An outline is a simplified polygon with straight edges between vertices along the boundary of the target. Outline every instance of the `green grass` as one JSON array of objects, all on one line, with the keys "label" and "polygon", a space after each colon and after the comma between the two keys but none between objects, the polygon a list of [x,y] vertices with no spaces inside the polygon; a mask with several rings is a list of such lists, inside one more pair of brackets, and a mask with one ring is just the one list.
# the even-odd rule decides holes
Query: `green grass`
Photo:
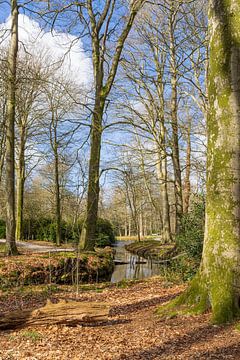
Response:
[{"label": "green grass", "polygon": [[38,332],[34,330],[27,330],[23,332],[22,331],[21,336],[24,338],[29,339],[33,341],[36,341],[41,339],[42,337],[42,335]]}]

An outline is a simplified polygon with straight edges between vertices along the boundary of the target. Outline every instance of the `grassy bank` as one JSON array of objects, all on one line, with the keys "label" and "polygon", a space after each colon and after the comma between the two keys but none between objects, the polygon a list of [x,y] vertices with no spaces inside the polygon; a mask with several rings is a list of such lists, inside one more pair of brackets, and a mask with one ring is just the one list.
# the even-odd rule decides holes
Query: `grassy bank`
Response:
[{"label": "grassy bank", "polygon": [[175,248],[175,244],[162,244],[158,241],[152,240],[146,240],[148,241],[135,242],[125,246],[125,248],[129,251],[134,254],[142,257],[148,259],[150,258],[154,260],[164,260],[168,259],[173,256]]},{"label": "grassy bank", "polygon": [[88,283],[110,280],[114,265],[111,251],[106,251],[102,250],[98,252],[87,252],[79,254],[79,256],[73,252],[67,252],[32,254],[25,254],[14,257],[0,257],[0,288],[3,289],[20,286],[35,284],[65,284]]},{"label": "grassy bank", "polygon": [[[122,241],[138,241],[138,237],[136,236],[117,236],[116,239]],[[149,236],[144,236],[143,240],[142,238],[141,241],[143,241],[153,240],[157,237],[154,235],[147,235]]]}]

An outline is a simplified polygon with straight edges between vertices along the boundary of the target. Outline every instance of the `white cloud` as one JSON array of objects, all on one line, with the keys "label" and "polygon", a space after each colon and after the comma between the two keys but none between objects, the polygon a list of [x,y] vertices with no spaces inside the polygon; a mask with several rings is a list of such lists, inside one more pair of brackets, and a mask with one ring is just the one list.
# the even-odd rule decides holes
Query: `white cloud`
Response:
[{"label": "white cloud", "polygon": [[[92,65],[91,60],[84,51],[83,45],[82,41],[73,35],[67,33],[54,31],[50,32],[42,30],[37,22],[25,15],[21,14],[19,16],[19,39],[26,51],[34,55],[39,55],[39,53],[44,52],[49,53],[52,61],[54,62],[63,59],[63,69],[70,75],[68,76],[78,83],[87,85],[92,82]],[[10,29],[11,21],[9,17],[5,23],[1,24],[0,30]],[[5,39],[6,44],[7,39]]]}]

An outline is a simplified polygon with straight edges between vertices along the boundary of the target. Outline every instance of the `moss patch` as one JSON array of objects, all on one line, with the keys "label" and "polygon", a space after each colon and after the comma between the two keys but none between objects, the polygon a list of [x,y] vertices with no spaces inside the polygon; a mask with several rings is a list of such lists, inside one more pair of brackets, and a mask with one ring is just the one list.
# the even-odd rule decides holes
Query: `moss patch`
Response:
[{"label": "moss patch", "polygon": [[194,279],[190,283],[188,287],[182,294],[166,304],[164,304],[157,309],[157,313],[160,317],[167,318],[174,316],[181,315],[196,315],[201,314],[209,310],[210,306],[206,289],[202,285],[199,275],[196,275]]}]

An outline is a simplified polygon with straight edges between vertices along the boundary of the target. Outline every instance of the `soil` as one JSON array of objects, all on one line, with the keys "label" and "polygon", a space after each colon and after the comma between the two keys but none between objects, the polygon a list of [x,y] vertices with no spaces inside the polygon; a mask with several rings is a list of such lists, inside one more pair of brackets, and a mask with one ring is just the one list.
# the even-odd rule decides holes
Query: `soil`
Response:
[{"label": "soil", "polygon": [[[5,360],[20,359],[26,359],[30,360],[41,359],[63,360],[67,359],[76,360],[80,359],[87,360],[112,359],[116,360],[155,359],[240,359],[240,333],[236,328],[236,324],[221,326],[215,326],[211,324],[210,319],[211,314],[206,314],[199,316],[183,316],[162,320],[156,314],[156,308],[183,291],[185,287],[184,285],[173,285],[165,282],[159,278],[153,278],[146,281],[135,283],[131,286],[124,288],[113,286],[106,288],[100,286],[94,291],[82,291],[77,295],[69,289],[52,295],[52,302],[63,298],[74,299],[80,301],[105,301],[111,304],[110,316],[107,322],[94,325],[72,327],[62,326],[44,326],[36,328],[31,327],[12,331],[0,332],[0,359]],[[28,296],[19,292],[0,296],[0,311],[8,311],[21,308],[38,307],[42,306],[46,300],[46,296],[42,294]],[[123,282],[121,286],[127,286]]]}]

